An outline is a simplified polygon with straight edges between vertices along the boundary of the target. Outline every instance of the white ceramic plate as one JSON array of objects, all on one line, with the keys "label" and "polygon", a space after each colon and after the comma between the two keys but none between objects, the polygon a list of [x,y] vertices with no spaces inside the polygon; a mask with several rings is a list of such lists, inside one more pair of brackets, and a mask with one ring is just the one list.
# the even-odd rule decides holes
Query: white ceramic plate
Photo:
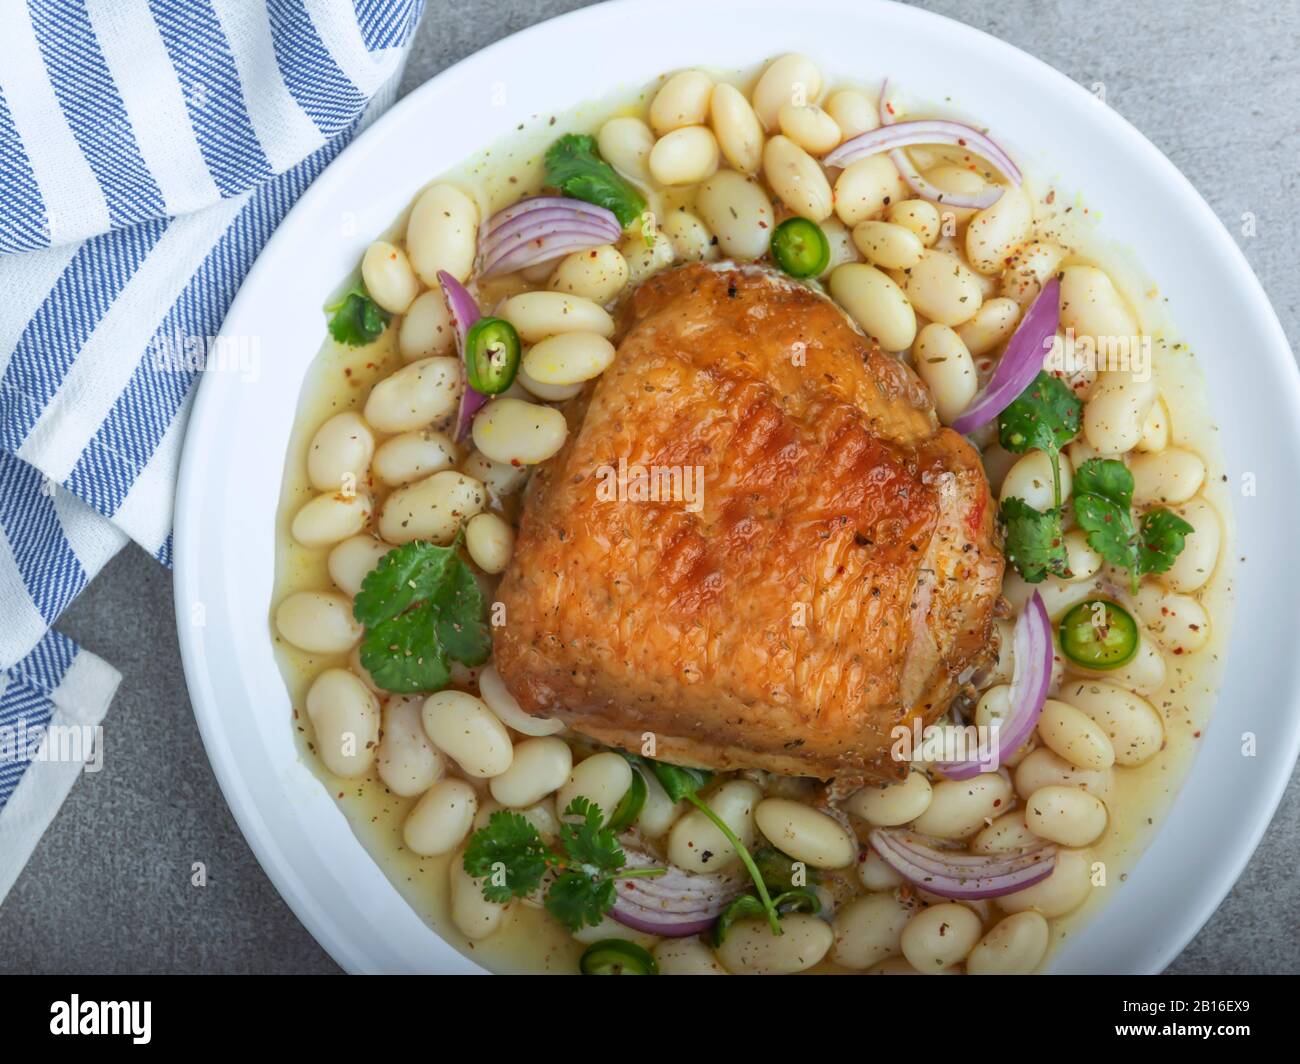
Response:
[{"label": "white ceramic plate", "polygon": [[[345,969],[363,972],[467,972],[480,970],[437,937],[411,910],[364,851],[325,789],[299,760],[289,724],[290,705],[273,657],[267,622],[273,575],[274,520],[292,415],[305,373],[323,338],[322,302],[358,262],[367,242],[399,216],[420,186],[537,114],[554,113],[680,67],[746,68],[775,54],[798,49],[814,57],[832,82],[893,73],[921,98],[951,99],[991,124],[1039,174],[1063,174],[1105,217],[1105,231],[1133,246],[1168,298],[1170,316],[1201,358],[1231,475],[1255,473],[1259,494],[1237,501],[1238,617],[1219,707],[1184,788],[1156,838],[1108,905],[1054,957],[1053,971],[1157,972],[1169,963],[1211,914],[1245,866],[1281,796],[1300,746],[1300,656],[1295,653],[1300,587],[1293,546],[1300,500],[1291,488],[1300,459],[1300,383],[1289,347],[1262,290],[1228,233],[1181,174],[1125,121],[1048,66],[991,37],[917,9],[863,0],[622,0],[558,18],[502,41],[446,71],[403,100],[331,165],[295,207],[255,264],[224,325],[224,334],[261,341],[262,375],[254,385],[231,373],[211,373],[202,384],[190,422],[177,500],[175,588],[182,654],[193,704],[212,764],[236,819],[273,883],[308,929]],[[1242,757],[1239,742],[1246,731],[1258,736],[1257,757]],[[203,603],[205,624],[190,624],[194,603]]]}]

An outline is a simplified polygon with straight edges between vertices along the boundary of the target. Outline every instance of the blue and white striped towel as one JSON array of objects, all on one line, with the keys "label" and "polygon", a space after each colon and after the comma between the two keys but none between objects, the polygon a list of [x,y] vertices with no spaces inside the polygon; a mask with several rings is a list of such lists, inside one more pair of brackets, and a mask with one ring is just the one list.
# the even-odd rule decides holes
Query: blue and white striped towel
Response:
[{"label": "blue and white striped towel", "polygon": [[0,901],[4,897],[82,768],[74,743],[55,750],[53,727],[98,726],[121,677],[112,667],[50,628],[69,603],[129,537],[167,565],[177,459],[196,371],[192,359],[161,358],[158,353],[211,340],[258,250],[298,196],[365,121],[391,102],[424,0],[0,0]]}]

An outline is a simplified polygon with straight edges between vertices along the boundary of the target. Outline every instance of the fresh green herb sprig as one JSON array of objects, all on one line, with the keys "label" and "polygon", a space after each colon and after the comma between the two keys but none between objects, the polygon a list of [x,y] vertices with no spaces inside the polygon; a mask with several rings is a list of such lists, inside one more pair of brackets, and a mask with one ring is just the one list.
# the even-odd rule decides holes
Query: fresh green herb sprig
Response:
[{"label": "fresh green herb sprig", "polygon": [[370,297],[363,283],[359,283],[346,292],[338,302],[324,308],[330,316],[328,327],[330,334],[336,341],[351,346],[363,346],[372,342],[382,334],[391,316]]},{"label": "fresh green herb sprig", "polygon": [[1129,570],[1132,590],[1135,594],[1142,575],[1167,571],[1184,547],[1185,537],[1193,531],[1192,525],[1168,509],[1160,508],[1146,512],[1135,522],[1131,508],[1134,483],[1132,474],[1121,461],[1095,458],[1083,463],[1074,478],[1074,510],[1079,526],[1086,531],[1089,545],[1111,564]]},{"label": "fresh green herb sprig", "polygon": [[646,208],[644,197],[600,157],[594,136],[580,134],[567,134],[554,142],[545,154],[545,179],[548,184],[560,190],[564,195],[592,203],[610,210],[624,228],[635,222]]},{"label": "fresh green herb sprig", "polygon": [[360,647],[361,663],[381,689],[396,693],[433,692],[449,683],[451,659],[472,667],[486,663],[491,650],[491,634],[484,620],[485,607],[482,593],[471,569],[457,554],[458,539],[446,548],[417,540],[388,552],[365,578],[353,604],[354,617],[367,628]]},{"label": "fresh green herb sprig", "polygon": [[625,868],[626,858],[613,828],[606,824],[600,807],[579,795],[566,808],[557,846],[549,846],[527,819],[517,813],[502,809],[492,814],[487,825],[472,836],[462,859],[466,873],[482,882],[483,897],[501,905],[514,898],[527,896],[537,891],[548,873],[555,875],[542,901],[547,911],[572,932],[599,924],[616,902],[615,880],[662,875],[666,868]]},{"label": "fresh green herb sprig", "polygon": [[[714,774],[706,770],[674,765],[646,758],[639,758],[640,762],[648,767],[673,802],[686,801],[707,817],[734,848],[754,883],[759,901],[774,934],[780,935],[779,914],[762,874],[750,852],[723,819],[703,801],[698,792],[708,784]],[[624,754],[634,760],[635,755]]]}]

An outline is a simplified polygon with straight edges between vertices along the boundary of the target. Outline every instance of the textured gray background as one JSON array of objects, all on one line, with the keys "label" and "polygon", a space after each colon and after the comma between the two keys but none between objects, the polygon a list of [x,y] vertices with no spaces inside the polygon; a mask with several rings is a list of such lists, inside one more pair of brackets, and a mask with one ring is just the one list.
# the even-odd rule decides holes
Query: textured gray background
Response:
[{"label": "textured gray background", "polygon": [[[338,970],[272,889],[231,818],[205,757],[185,690],[178,656],[169,575],[138,549],[121,553],[67,614],[59,627],[121,670],[124,681],[106,722],[108,754],[103,771],[80,781],[0,911],[0,970],[20,972],[329,972]],[[1235,235],[1244,211],[1257,217],[1257,237],[1238,239],[1270,296],[1295,347],[1300,328],[1295,277],[1300,130],[1295,101],[1300,98],[1300,8],[1293,4],[1128,0],[964,2],[928,0],[920,5],[981,28],[1039,57],[1085,86],[1103,82],[1107,101],[1161,148],[1198,188]],[[1300,972],[1300,879],[1296,854],[1300,839],[1300,789],[1294,781],[1250,866],[1220,909],[1170,969],[1180,973]],[[403,86],[407,90],[484,45],[552,15],[585,5],[573,0],[430,0]],[[205,861],[211,878],[203,890],[189,886],[191,862]]]}]

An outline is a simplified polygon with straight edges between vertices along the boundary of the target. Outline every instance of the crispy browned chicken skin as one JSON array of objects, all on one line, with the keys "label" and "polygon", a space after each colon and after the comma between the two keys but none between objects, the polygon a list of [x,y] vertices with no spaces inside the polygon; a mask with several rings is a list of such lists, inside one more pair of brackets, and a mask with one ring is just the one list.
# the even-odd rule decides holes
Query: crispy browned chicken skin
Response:
[{"label": "crispy browned chicken skin", "polygon": [[[965,674],[986,655],[1004,562],[994,543],[993,505],[977,454],[958,434],[938,428],[926,389],[908,368],[864,339],[833,304],[763,268],[695,265],[666,272],[642,284],[620,312],[618,356],[586,399],[575,401],[567,446],[534,473],[513,558],[499,588],[506,621],[495,633],[495,662],[504,682],[528,713],[562,717],[572,728],[607,744],[638,751],[651,732],[659,759],[720,769],[757,768],[803,776],[895,778],[904,770],[889,754],[895,725],[932,722],[947,707]],[[702,505],[660,491],[658,501],[635,501],[638,466],[647,472],[702,468]],[[628,491],[611,500],[611,472],[626,460]]]}]

